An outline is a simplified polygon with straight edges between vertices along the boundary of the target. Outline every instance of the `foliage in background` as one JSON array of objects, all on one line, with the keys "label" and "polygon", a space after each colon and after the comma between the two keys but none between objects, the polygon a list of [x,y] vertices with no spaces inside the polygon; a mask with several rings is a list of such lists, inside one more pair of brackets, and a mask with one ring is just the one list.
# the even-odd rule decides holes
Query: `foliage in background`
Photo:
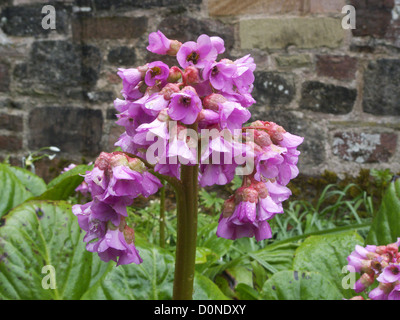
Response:
[{"label": "foliage in background", "polygon": [[[200,195],[194,299],[348,299],[355,295],[354,290],[342,288],[342,268],[347,264],[346,257],[353,251],[356,244],[381,244],[395,241],[400,233],[400,181],[390,182],[392,175],[387,171],[372,171],[367,180],[375,185],[374,190],[386,190],[379,210],[373,199],[377,194],[370,194],[357,183],[328,183],[314,200],[305,198],[288,201],[284,214],[277,216],[275,224],[271,225],[274,235],[272,239],[257,242],[252,238],[245,238],[232,241],[216,237],[219,213],[223,201],[216,190],[202,191]],[[145,206],[133,206],[129,208],[129,219],[136,229],[135,243],[144,259],[144,264],[115,267],[115,262],[101,263],[97,256],[87,252],[76,219],[71,212],[71,205],[80,201],[75,189],[83,180],[82,175],[92,167],[83,164],[58,176],[47,184],[39,177],[27,170],[2,163],[0,167],[1,188],[0,193],[0,299],[170,299],[173,277],[176,236],[176,213],[173,205],[169,206],[166,216],[165,250],[159,247],[159,199],[153,199]],[[43,276],[42,269],[44,265],[54,265],[56,272],[57,290],[42,289]],[[231,184],[240,184],[240,179],[235,179]]]}]

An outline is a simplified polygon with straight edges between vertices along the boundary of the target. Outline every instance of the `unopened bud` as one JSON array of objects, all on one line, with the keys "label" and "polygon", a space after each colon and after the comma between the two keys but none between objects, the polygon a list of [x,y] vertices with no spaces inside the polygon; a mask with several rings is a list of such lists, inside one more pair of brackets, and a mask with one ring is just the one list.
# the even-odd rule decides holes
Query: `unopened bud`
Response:
[{"label": "unopened bud", "polygon": [[124,153],[120,152],[113,152],[111,155],[110,161],[110,165],[113,167],[120,166],[126,166],[128,165],[128,161],[127,157]]},{"label": "unopened bud", "polygon": [[375,279],[373,274],[364,273],[360,278],[355,284],[355,286],[354,290],[358,293],[364,291],[365,289],[373,284]]},{"label": "unopened bud", "polygon": [[145,164],[140,160],[136,158],[128,158],[128,167],[132,170],[140,173],[144,171],[146,168]]},{"label": "unopened bud", "polygon": [[104,152],[101,152],[99,156],[95,161],[95,162],[94,166],[99,168],[101,170],[105,171],[109,169],[110,164],[110,160],[112,156],[112,154]]},{"label": "unopened bud", "polygon": [[232,215],[234,211],[235,207],[235,200],[233,195],[226,200],[225,201],[223,207],[223,212],[222,210],[223,217],[227,218],[228,217]]},{"label": "unopened bud", "polygon": [[387,249],[386,246],[378,246],[377,245],[376,250],[375,252],[379,255],[386,253]]},{"label": "unopened bud", "polygon": [[184,74],[184,78],[186,82],[186,84],[191,85],[195,85],[199,83],[200,83],[201,79],[200,80],[199,72],[197,68],[193,66],[190,66],[186,68]]},{"label": "unopened bud", "polygon": [[249,202],[254,203],[258,201],[258,192],[252,187],[242,187],[244,188],[240,188],[237,190],[241,189],[239,195],[241,201]]},{"label": "unopened bud", "polygon": [[127,226],[126,225],[123,231],[124,237],[127,244],[130,244],[134,242],[135,238],[134,230],[131,228]]},{"label": "unopened bud", "polygon": [[172,66],[169,71],[169,75],[167,79],[168,82],[173,83],[178,82],[182,75],[180,68],[176,66]]},{"label": "unopened bud", "polygon": [[257,182],[254,184],[252,184],[253,188],[258,192],[258,196],[261,198],[265,198],[267,197],[269,193],[268,192],[268,188],[267,188],[265,183],[263,182]]},{"label": "unopened bud", "polygon": [[182,45],[182,43],[177,40],[171,40],[170,45],[170,47],[168,51],[167,50],[167,55],[174,56],[176,55]]},{"label": "unopened bud", "polygon": [[176,93],[180,91],[180,89],[178,85],[174,83],[167,83],[160,92],[160,93],[164,95],[164,99],[166,100],[170,100],[173,93]]},{"label": "unopened bud", "polygon": [[270,135],[265,131],[261,130],[254,130],[254,140],[259,146],[264,147],[271,145],[272,143]]},{"label": "unopened bud", "polygon": [[219,110],[219,104],[221,104],[227,101],[227,100],[223,95],[214,93],[207,96],[203,99],[203,107],[218,112]]},{"label": "unopened bud", "polygon": [[350,300],[366,300],[361,296],[356,296],[349,299]]}]

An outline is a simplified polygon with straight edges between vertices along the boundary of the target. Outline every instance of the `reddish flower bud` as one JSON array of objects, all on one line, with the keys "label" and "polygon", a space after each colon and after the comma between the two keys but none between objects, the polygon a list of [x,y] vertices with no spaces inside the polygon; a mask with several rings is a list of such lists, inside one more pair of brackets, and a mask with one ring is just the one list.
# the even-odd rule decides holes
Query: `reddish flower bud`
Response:
[{"label": "reddish flower bud", "polygon": [[184,76],[183,76],[186,82],[186,84],[191,85],[195,85],[201,82],[201,81],[198,69],[197,68],[193,66],[190,66],[185,69]]},{"label": "reddish flower bud", "polygon": [[176,55],[182,45],[182,43],[177,40],[171,40],[170,45],[170,47],[168,51],[167,50],[167,55],[174,56]]},{"label": "reddish flower bud", "polygon": [[227,101],[227,100],[223,95],[214,93],[207,96],[203,99],[203,107],[218,112],[219,110],[219,104],[221,104]]},{"label": "reddish flower bud", "polygon": [[172,66],[169,71],[169,75],[167,79],[168,82],[173,83],[177,82],[182,77],[182,73],[180,69],[176,66]]}]

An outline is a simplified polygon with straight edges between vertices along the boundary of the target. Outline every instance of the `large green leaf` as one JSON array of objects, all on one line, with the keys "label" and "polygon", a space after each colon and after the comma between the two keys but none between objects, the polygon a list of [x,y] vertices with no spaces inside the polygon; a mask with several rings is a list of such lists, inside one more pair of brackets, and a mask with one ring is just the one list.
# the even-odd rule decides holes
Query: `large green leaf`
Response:
[{"label": "large green leaf", "polygon": [[0,163],[0,218],[10,210],[16,206],[20,204],[33,195],[14,173],[7,164]]},{"label": "large green leaf", "polygon": [[276,245],[269,245],[262,249],[248,254],[259,263],[267,270],[272,273],[289,269],[291,269],[295,252],[299,245],[296,243],[284,243]]},{"label": "large green leaf", "polygon": [[22,168],[13,166],[9,166],[9,168],[21,182],[34,196],[37,196],[43,193],[47,188],[46,184],[43,179],[38,176],[30,171]]},{"label": "large green leaf", "polygon": [[193,299],[196,300],[228,300],[228,296],[227,298],[222,292],[217,285],[208,278],[204,276],[199,273],[196,273],[195,276],[194,282],[194,286]]},{"label": "large green leaf", "polygon": [[342,273],[343,267],[347,265],[348,263],[346,259],[354,249],[357,244],[361,246],[364,242],[361,236],[354,231],[348,232],[317,236],[311,236],[304,241],[296,251],[293,263],[293,269],[296,270],[314,271],[319,273],[325,278],[330,280],[343,295],[344,297],[349,298],[355,293],[352,290],[344,289],[342,285],[342,280],[345,275]]},{"label": "large green leaf", "polygon": [[217,226],[218,228],[218,222],[214,222],[204,226],[198,230],[197,243],[197,247],[202,247],[211,249],[217,256],[218,258],[226,254],[231,246],[233,241],[216,236]]},{"label": "large green leaf", "polygon": [[84,165],[79,165],[74,168],[56,177],[56,178],[49,182],[48,186],[48,190],[33,199],[38,200],[66,200],[70,196],[74,194],[75,190],[84,180],[83,175],[88,171],[92,169],[92,166]]},{"label": "large green leaf", "polygon": [[400,179],[398,179],[394,182],[391,182],[382,200],[381,206],[378,212],[374,218],[373,222],[366,240],[366,244],[377,245],[386,245],[397,241],[400,236]]},{"label": "large green leaf", "polygon": [[264,284],[261,294],[262,299],[271,300],[337,300],[342,298],[341,294],[334,284],[332,284],[328,278],[317,272],[298,271],[287,270],[281,271],[275,274],[268,280]]},{"label": "large green leaf", "polygon": [[134,300],[145,300],[172,299],[172,293],[174,270],[174,256],[167,251],[155,246],[146,245],[146,247],[140,246],[136,246],[143,261],[140,265],[132,264],[128,265],[114,266],[88,290],[82,298],[86,300],[123,300],[127,299]]},{"label": "large green leaf", "polygon": [[[64,202],[36,201],[29,201],[12,210],[5,218],[5,223],[0,229],[0,299],[26,299],[33,300],[56,299],[79,299],[88,288],[92,277],[98,277],[105,269],[98,264],[92,269],[93,254],[86,251],[83,241],[83,237],[76,218],[72,213],[70,205]],[[51,284],[49,277],[52,273],[48,266],[54,270],[56,289],[46,288],[43,283]]]}]

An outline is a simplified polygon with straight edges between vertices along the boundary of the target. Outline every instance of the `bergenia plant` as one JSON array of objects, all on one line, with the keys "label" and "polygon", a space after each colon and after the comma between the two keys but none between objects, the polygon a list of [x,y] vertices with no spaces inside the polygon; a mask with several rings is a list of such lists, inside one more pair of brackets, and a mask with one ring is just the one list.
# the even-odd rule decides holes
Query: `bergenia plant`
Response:
[{"label": "bergenia plant", "polygon": [[[370,300],[400,300],[400,254],[399,250],[400,242],[400,237],[397,242],[384,246],[367,245],[365,248],[357,245],[355,249],[347,259],[349,263],[348,267],[348,271],[360,273],[360,277],[354,285],[354,289],[356,293],[366,292]],[[358,300],[363,300],[363,296],[357,296],[351,299]],[[370,287],[375,287],[371,291]]]},{"label": "bergenia plant", "polygon": [[270,238],[272,234],[269,222],[275,215],[283,213],[282,202],[289,198],[291,192],[287,187],[288,182],[298,175],[297,163],[300,152],[296,149],[303,141],[302,137],[291,134],[274,122],[258,120],[244,125],[252,117],[249,109],[255,102],[252,96],[255,64],[250,54],[236,60],[225,59],[217,60],[219,54],[225,51],[223,38],[201,34],[196,41],[181,42],[168,39],[160,30],[149,35],[148,50],[156,54],[175,56],[179,65],[169,66],[161,61],[154,61],[136,68],[117,70],[122,80],[122,99],[116,99],[114,103],[118,116],[117,124],[124,127],[125,131],[114,145],[121,148],[123,152],[101,153],[95,162],[94,169],[86,174],[84,180],[92,198],[91,202],[73,206],[73,213],[77,216],[80,226],[86,233],[84,240],[88,251],[97,253],[103,261],[114,260],[118,265],[143,262],[134,244],[134,231],[126,224],[127,206],[131,206],[139,195],[146,197],[155,194],[162,185],[162,181],[169,183],[176,193],[177,213],[177,238],[173,299],[192,299],[195,262],[199,187],[228,184],[237,175],[241,175],[243,183],[225,202],[220,218],[216,236],[234,240],[243,237],[254,237],[259,241]]}]

